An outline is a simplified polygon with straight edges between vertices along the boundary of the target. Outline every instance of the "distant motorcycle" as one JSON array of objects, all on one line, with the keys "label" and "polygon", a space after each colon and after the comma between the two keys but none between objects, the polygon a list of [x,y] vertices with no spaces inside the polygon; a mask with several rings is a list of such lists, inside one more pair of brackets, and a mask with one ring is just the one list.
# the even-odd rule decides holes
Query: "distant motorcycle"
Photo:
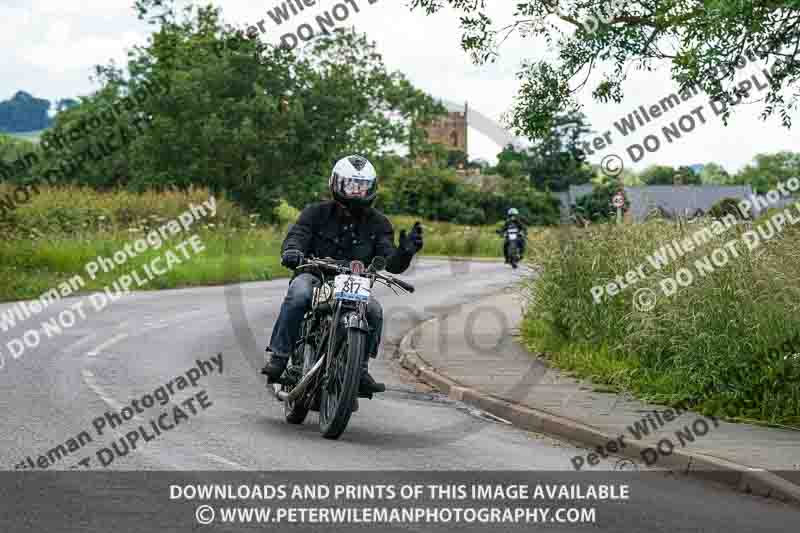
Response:
[{"label": "distant motorcycle", "polygon": [[366,318],[366,309],[375,283],[379,282],[391,288],[397,287],[409,293],[415,291],[413,286],[399,279],[379,273],[387,265],[384,257],[376,257],[368,269],[359,261],[345,263],[327,259],[311,259],[297,268],[296,272],[309,272],[317,274],[322,283],[315,289],[311,310],[304,316],[300,339],[295,347],[286,370],[279,382],[272,384],[274,393],[284,404],[285,420],[292,424],[302,424],[310,411],[319,411],[320,430],[324,438],[336,439],[344,432],[351,416],[358,409],[358,393],[362,359],[367,356],[366,349],[370,327]]}]

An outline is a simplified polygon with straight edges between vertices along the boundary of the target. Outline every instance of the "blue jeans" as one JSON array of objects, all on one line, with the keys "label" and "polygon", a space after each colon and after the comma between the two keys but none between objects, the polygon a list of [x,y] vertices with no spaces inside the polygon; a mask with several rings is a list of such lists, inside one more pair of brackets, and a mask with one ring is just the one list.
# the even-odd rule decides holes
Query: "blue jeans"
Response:
[{"label": "blue jeans", "polygon": [[[282,304],[278,318],[273,328],[269,348],[276,357],[289,357],[299,338],[303,318],[305,313],[311,308],[313,296],[313,288],[321,283],[314,275],[307,273],[298,274],[291,282],[288,291]],[[367,356],[376,357],[381,339],[383,317],[382,306],[374,299],[369,300],[366,316],[371,329],[367,345]],[[365,364],[369,359],[365,358]]]}]

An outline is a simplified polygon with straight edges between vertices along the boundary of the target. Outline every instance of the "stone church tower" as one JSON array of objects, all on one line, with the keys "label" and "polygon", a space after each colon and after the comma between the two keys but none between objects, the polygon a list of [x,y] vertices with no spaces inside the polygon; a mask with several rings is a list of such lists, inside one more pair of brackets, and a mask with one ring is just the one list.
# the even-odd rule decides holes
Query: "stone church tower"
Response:
[{"label": "stone church tower", "polygon": [[452,111],[444,118],[437,119],[428,125],[424,126],[429,142],[442,145],[448,150],[459,150],[468,155],[468,103],[465,102],[463,111]]}]

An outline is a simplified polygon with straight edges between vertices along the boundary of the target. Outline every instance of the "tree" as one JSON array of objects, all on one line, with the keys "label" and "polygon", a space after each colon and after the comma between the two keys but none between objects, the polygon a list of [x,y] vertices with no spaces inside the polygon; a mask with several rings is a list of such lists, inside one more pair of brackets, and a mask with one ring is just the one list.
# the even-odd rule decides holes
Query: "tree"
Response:
[{"label": "tree", "polygon": [[460,19],[463,29],[462,46],[478,64],[496,60],[501,43],[512,34],[546,43],[554,49],[547,59],[525,61],[518,75],[522,85],[509,121],[518,133],[537,139],[549,134],[558,113],[579,108],[576,95],[593,79],[592,94],[597,101],[622,102],[623,85],[632,64],[639,69],[652,70],[665,61],[671,62],[671,77],[682,88],[699,87],[713,99],[727,103],[726,120],[732,107],[747,100],[735,77],[738,72],[737,62],[756,61],[761,57],[775,64],[771,87],[766,92],[762,108],[764,117],[778,115],[785,126],[791,126],[790,112],[796,108],[800,94],[796,88],[800,70],[797,52],[800,41],[797,0],[741,2],[710,2],[703,0],[526,0],[505,3],[512,11],[512,23],[498,28],[487,13],[487,2],[470,0],[412,0],[411,8],[420,8],[431,14],[449,6]]},{"label": "tree", "polygon": [[[179,20],[169,0],[139,0],[136,5],[141,17],[159,25],[147,46],[137,46],[130,52],[126,75],[112,65],[97,67],[96,78],[103,87],[80,105],[56,115],[59,131],[147,83],[169,89],[142,102],[118,121],[126,129],[137,117],[146,119],[146,125],[123,150],[94,163],[74,179],[96,186],[126,185],[132,188],[205,186],[227,194],[270,218],[282,198],[298,208],[327,194],[327,178],[334,161],[349,153],[360,153],[372,158],[408,139],[412,126],[410,118],[439,108],[433,99],[412,86],[399,72],[388,72],[373,43],[355,32],[338,32],[310,43],[301,56],[287,49],[271,46],[223,24],[219,8],[188,6]],[[115,133],[105,126],[91,133],[89,144]]]},{"label": "tree", "polygon": [[700,176],[692,167],[683,165],[679,167],[674,177],[675,184],[680,185],[701,185],[701,180]]},{"label": "tree", "polygon": [[[616,210],[612,205],[612,199],[619,189],[617,183],[613,183],[606,185],[602,185],[594,187],[591,193],[578,198],[573,208],[574,213],[584,219],[594,222],[608,221],[616,216]],[[627,210],[630,206],[630,203],[626,196],[623,211]]]},{"label": "tree", "polygon": [[518,149],[513,144],[509,144],[497,155],[498,161],[496,166],[489,171],[492,173],[497,174],[505,178],[509,178],[522,176],[525,170],[525,166],[528,160],[528,155],[524,149]]},{"label": "tree", "polygon": [[498,163],[493,172],[507,178],[523,175],[528,177],[532,185],[543,191],[565,191],[572,185],[588,183],[594,175],[592,168],[586,163],[581,140],[591,131],[582,113],[567,113],[557,116],[555,125],[546,136],[529,148],[516,147],[510,143],[498,155]]},{"label": "tree", "polygon": [[468,164],[468,159],[467,154],[460,150],[449,150],[447,153],[447,166],[450,168],[466,168]]},{"label": "tree", "polygon": [[725,185],[730,184],[731,177],[724,167],[716,163],[712,162],[704,165],[700,175],[701,182],[704,184]]},{"label": "tree", "polygon": [[0,165],[4,165],[0,170],[0,180],[6,177],[17,177],[17,173],[9,166],[14,162],[37,149],[35,144],[23,139],[16,138],[11,136],[0,134]]},{"label": "tree", "polygon": [[640,174],[640,180],[646,185],[672,185],[675,180],[676,171],[674,167],[662,165],[652,165],[644,169]]},{"label": "tree", "polygon": [[755,163],[747,165],[734,175],[731,179],[731,183],[736,184],[751,185],[757,193],[763,194],[776,187],[779,182],[783,182],[794,177],[800,177],[800,153],[784,151],[772,154],[759,154],[754,157]]},{"label": "tree", "polygon": [[581,148],[581,140],[591,131],[584,114],[577,112],[571,112],[557,115],[554,122],[554,127],[545,135],[529,150],[530,156],[527,168],[532,183],[538,190],[564,191],[568,189],[570,185],[576,185],[588,183],[594,175],[590,166],[585,163],[585,155]]},{"label": "tree", "polygon": [[62,99],[58,100],[55,107],[57,112],[59,112],[76,107],[81,104],[78,100],[71,98]]}]

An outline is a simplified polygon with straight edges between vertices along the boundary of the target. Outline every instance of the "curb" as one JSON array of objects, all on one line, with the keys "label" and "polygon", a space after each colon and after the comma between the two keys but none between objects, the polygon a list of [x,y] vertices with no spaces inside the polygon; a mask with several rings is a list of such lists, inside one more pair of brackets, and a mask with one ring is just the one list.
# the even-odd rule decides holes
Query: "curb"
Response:
[{"label": "curb", "polygon": [[[412,373],[417,378],[447,395],[449,399],[465,403],[508,421],[514,426],[527,430],[555,436],[591,448],[602,446],[615,439],[616,435],[609,435],[592,426],[538,409],[501,399],[456,382],[438,371],[427,362],[417,350],[414,341],[418,339],[422,328],[441,319],[440,317],[421,322],[404,335],[398,347],[396,359],[402,367]],[[706,455],[675,450],[671,455],[659,457],[658,466],[671,473],[679,473],[703,480],[726,484],[742,492],[776,499],[800,507],[800,486],[768,471],[747,466]],[[641,452],[648,447],[638,443],[626,441],[627,446],[614,455],[641,461]]]}]

